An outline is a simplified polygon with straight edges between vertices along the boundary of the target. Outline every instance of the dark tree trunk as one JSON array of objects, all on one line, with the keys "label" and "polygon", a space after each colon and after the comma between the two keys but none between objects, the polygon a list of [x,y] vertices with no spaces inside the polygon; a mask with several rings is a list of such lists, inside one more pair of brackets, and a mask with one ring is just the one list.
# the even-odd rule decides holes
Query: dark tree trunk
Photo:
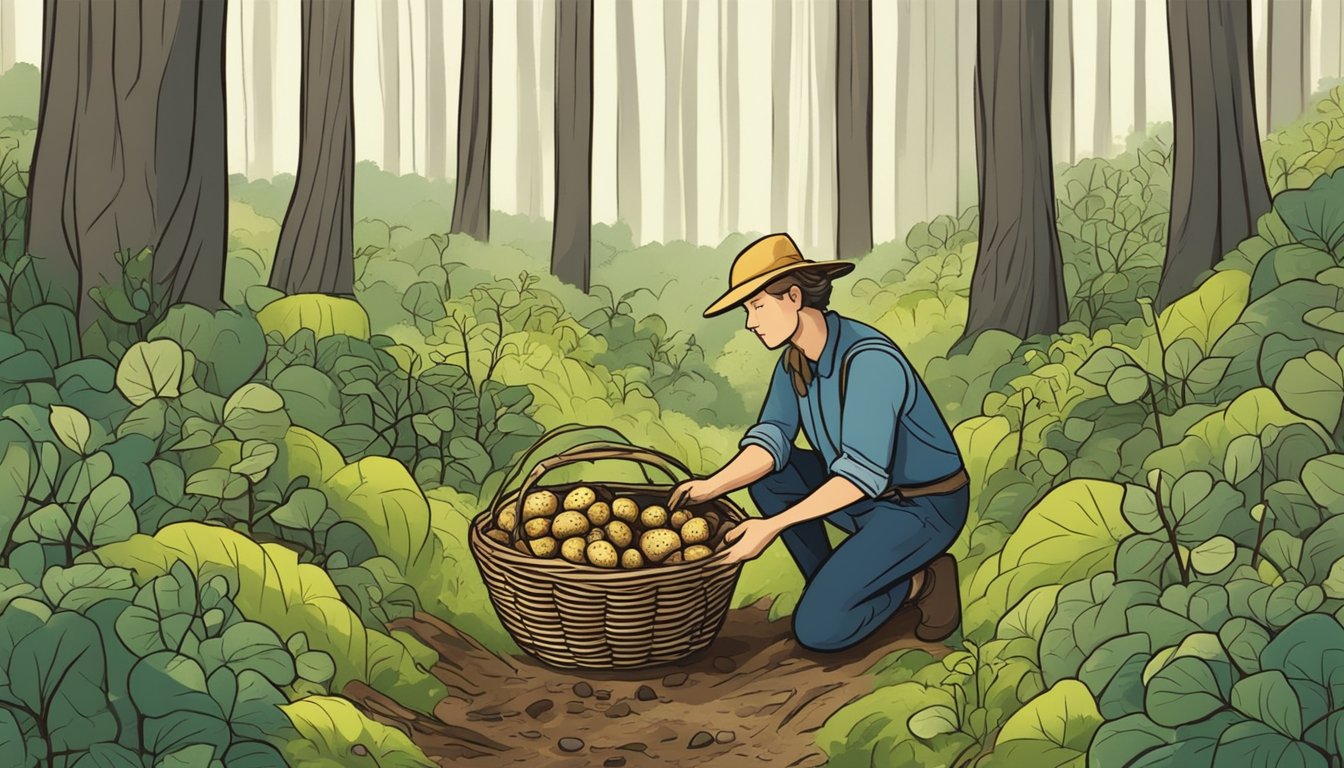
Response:
[{"label": "dark tree trunk", "polygon": [[682,147],[680,112],[682,108],[681,90],[682,62],[682,0],[664,0],[664,59],[665,63],[664,114],[665,127],[664,150],[664,242],[686,237],[684,224]]},{"label": "dark tree trunk", "polygon": [[1094,93],[1095,105],[1093,143],[1093,154],[1098,157],[1106,157],[1110,155],[1113,138],[1110,67],[1111,63],[1111,19],[1112,5],[1111,0],[1098,0],[1096,10],[1098,17],[1098,36]]},{"label": "dark tree trunk", "polygon": [[213,308],[222,306],[227,230],[227,171],[225,161],[225,90],[224,81],[225,2],[166,1],[153,12],[133,0],[50,0],[45,4],[41,112],[31,174],[26,249],[41,261],[41,273],[52,282],[52,298],[77,308],[81,328],[89,328],[103,313],[89,298],[89,290],[121,284],[122,272],[116,253],[150,248],[155,253],[153,278],[165,304],[182,301]]},{"label": "dark tree trunk", "polygon": [[1136,33],[1134,107],[1135,114],[1134,125],[1134,130],[1141,134],[1145,133],[1147,128],[1146,105],[1147,94],[1146,87],[1146,4],[1145,0],[1136,0]]},{"label": "dark tree trunk", "polygon": [[271,179],[274,175],[274,104],[273,83],[275,75],[275,43],[274,32],[276,24],[277,6],[276,0],[257,0],[251,8],[253,15],[252,95],[253,115],[251,130],[253,155],[248,175],[254,179]]},{"label": "dark tree trunk", "polygon": [[1056,216],[1050,149],[1050,6],[1033,0],[980,0],[977,75],[977,139],[981,176],[979,249],[971,284],[967,338],[989,328],[1000,328],[1023,338],[1056,331],[1067,316]]},{"label": "dark tree trunk", "polygon": [[872,248],[872,34],[870,0],[841,0],[838,7],[836,110],[838,141],[837,172],[838,218],[836,233],[836,253],[838,258],[851,259],[867,254]]},{"label": "dark tree trunk", "polygon": [[[426,179],[441,180],[448,178],[447,144],[447,72],[444,29],[444,0],[425,0],[426,78]],[[466,93],[471,86],[467,79],[469,71],[465,58],[468,47],[480,43],[469,41],[468,37],[480,34],[481,23],[478,17],[483,12],[485,33],[489,35],[490,19],[489,0],[465,0],[463,7],[463,43],[462,92]],[[489,83],[490,61],[488,39],[485,47],[486,55],[483,65],[487,87]],[[462,135],[461,116],[459,112],[459,142]],[[483,4],[487,7],[482,11],[476,7]],[[459,178],[462,167],[459,163]]]},{"label": "dark tree trunk", "polygon": [[455,198],[451,231],[466,234],[479,241],[487,241],[489,237],[490,193],[490,156],[492,23],[492,0],[466,0],[463,13],[462,82],[458,120],[458,150]]},{"label": "dark tree trunk", "polygon": [[302,50],[299,159],[293,194],[281,229],[270,286],[287,293],[320,293],[353,296],[353,174],[355,141],[352,105],[353,0],[302,0]]},{"label": "dark tree trunk", "polygon": [[1050,0],[1054,13],[1052,20],[1052,72],[1051,101],[1052,105],[1051,128],[1054,137],[1053,152],[1056,158],[1071,163],[1077,162],[1077,155],[1073,23],[1072,14],[1073,0]]},{"label": "dark tree trunk", "polygon": [[777,232],[784,232],[788,226],[788,208],[790,141],[790,76],[792,36],[790,0],[777,0],[773,3],[771,71],[772,94],[771,183],[771,228]]},{"label": "dark tree trunk", "polygon": [[400,71],[399,0],[381,0],[379,51],[380,63],[379,67],[383,114],[383,170],[395,175],[401,174],[400,145]]},{"label": "dark tree trunk", "polygon": [[1306,0],[1273,0],[1269,3],[1266,36],[1268,40],[1268,87],[1269,131],[1275,131],[1297,120],[1304,110],[1309,90],[1307,61],[1304,52],[1309,19],[1309,7]]},{"label": "dark tree trunk", "polygon": [[[536,3],[529,0],[522,0],[518,5],[518,23],[517,34],[519,81],[516,105],[519,122],[518,157],[516,163],[517,211],[532,220],[542,217],[541,193],[543,182],[541,151],[541,125],[540,121],[534,16]],[[553,30],[545,30],[544,37],[553,34]]]},{"label": "dark tree trunk", "polygon": [[1269,210],[1270,201],[1256,127],[1250,34],[1250,6],[1248,0],[1187,0],[1168,4],[1173,92],[1174,124],[1172,202],[1167,254],[1157,300],[1158,308],[1166,306],[1195,287],[1201,276],[1241,241],[1253,234],[1258,219]]},{"label": "dark tree trunk", "polygon": [[555,93],[556,199],[552,253],[552,273],[558,278],[587,292],[590,286],[593,87],[592,0],[556,0],[556,82]]}]

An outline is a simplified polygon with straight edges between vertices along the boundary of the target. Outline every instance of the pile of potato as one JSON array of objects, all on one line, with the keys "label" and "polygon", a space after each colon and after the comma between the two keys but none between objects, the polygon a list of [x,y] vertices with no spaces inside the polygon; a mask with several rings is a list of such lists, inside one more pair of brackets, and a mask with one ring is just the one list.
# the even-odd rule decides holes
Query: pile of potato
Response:
[{"label": "pile of potato", "polygon": [[[713,510],[698,515],[683,509],[670,514],[664,506],[650,505],[642,509],[631,498],[617,497],[610,504],[599,500],[593,488],[582,486],[569,491],[562,502],[555,493],[545,489],[528,494],[522,506],[522,534],[513,545],[521,552],[541,558],[561,557],[569,562],[605,568],[637,569],[648,566],[695,561],[708,557],[716,551],[711,542],[718,541],[718,550],[723,548],[721,534],[733,525],[732,521],[723,522]],[[515,526],[520,524],[512,505],[497,515],[497,525],[486,532],[487,536],[506,545],[510,544]]]}]

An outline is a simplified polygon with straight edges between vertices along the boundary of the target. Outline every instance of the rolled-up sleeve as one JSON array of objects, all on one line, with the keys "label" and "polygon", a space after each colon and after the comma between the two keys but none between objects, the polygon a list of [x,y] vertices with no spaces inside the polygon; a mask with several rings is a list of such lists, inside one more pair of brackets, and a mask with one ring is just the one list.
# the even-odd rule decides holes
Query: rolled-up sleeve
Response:
[{"label": "rolled-up sleeve", "polygon": [[792,388],[791,378],[781,361],[775,368],[767,395],[758,422],[746,432],[740,443],[742,449],[750,445],[757,445],[767,450],[774,459],[775,471],[779,471],[785,466],[800,428],[800,417],[797,397]]},{"label": "rolled-up sleeve", "polygon": [[845,477],[869,497],[878,496],[889,488],[891,482],[890,471],[901,416],[906,408],[906,401],[911,389],[911,372],[896,357],[882,350],[864,350],[855,353],[849,361],[843,410],[841,414],[840,453],[828,468],[831,474]]}]

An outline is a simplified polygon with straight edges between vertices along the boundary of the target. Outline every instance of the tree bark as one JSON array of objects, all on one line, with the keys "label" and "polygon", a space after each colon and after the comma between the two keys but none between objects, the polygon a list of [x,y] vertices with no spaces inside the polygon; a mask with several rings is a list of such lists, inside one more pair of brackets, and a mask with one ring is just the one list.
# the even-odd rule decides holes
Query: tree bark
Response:
[{"label": "tree bark", "polygon": [[641,152],[637,60],[634,25],[634,0],[616,0],[617,49],[618,59],[618,93],[617,116],[618,125],[617,192],[618,216],[630,229],[632,240],[635,245],[642,244]]},{"label": "tree bark", "polygon": [[1143,134],[1147,132],[1147,122],[1146,101],[1147,97],[1146,80],[1146,4],[1145,0],[1136,0],[1135,36],[1136,40],[1135,62],[1134,111],[1134,131]]},{"label": "tree bark", "polygon": [[[458,115],[458,150],[454,208],[451,231],[466,234],[483,243],[489,239],[491,150],[492,4],[491,0],[466,0],[463,9],[462,78],[461,98]],[[432,153],[428,157],[431,174],[435,159]],[[429,138],[432,147],[434,138],[432,129]]]},{"label": "tree bark", "polygon": [[287,293],[321,293],[353,296],[353,176],[355,140],[353,112],[353,0],[302,0],[301,72],[299,161],[293,192],[280,234],[269,286]]},{"label": "tree bark", "polygon": [[1304,35],[1309,19],[1309,8],[1304,0],[1273,0],[1269,3],[1266,35],[1268,39],[1268,89],[1269,131],[1275,131],[1297,120],[1304,110],[1309,87],[1304,55]]},{"label": "tree bark", "polygon": [[836,230],[836,256],[842,259],[857,258],[872,251],[872,9],[870,0],[841,0],[838,6],[837,65],[837,174],[838,220]]},{"label": "tree bark", "polygon": [[0,75],[8,71],[15,63],[16,59],[15,0],[0,0]]},{"label": "tree bark", "polygon": [[383,113],[383,170],[395,175],[401,175],[400,142],[400,69],[399,0],[381,0],[379,22],[379,68]]},{"label": "tree bark", "polygon": [[791,65],[792,28],[791,21],[791,0],[776,0],[772,6],[772,21],[771,86],[772,90],[771,189],[771,228],[776,232],[784,232],[788,225],[790,134],[790,90],[789,73]]},{"label": "tree bark", "polygon": [[1322,9],[1322,26],[1320,46],[1323,78],[1338,78],[1344,75],[1344,59],[1341,55],[1341,49],[1344,45],[1344,12],[1342,8],[1344,0],[1320,0]]},{"label": "tree bark", "polygon": [[590,289],[593,86],[592,72],[593,52],[592,36],[593,0],[555,0],[557,12],[556,43],[555,131],[557,188],[552,253],[552,272],[557,278],[586,292]]},{"label": "tree bark", "polygon": [[980,0],[977,75],[977,138],[981,172],[979,252],[972,278],[966,338],[990,328],[1000,328],[1023,338],[1056,331],[1067,316],[1056,217],[1049,133],[1050,107],[1050,6],[1031,0]]},{"label": "tree bark", "polygon": [[926,113],[929,108],[926,78],[921,71],[926,66],[926,36],[928,3],[923,0],[898,0],[898,50],[896,107],[898,118],[896,154],[896,202],[895,223],[898,236],[903,242],[912,224],[929,219],[930,210],[928,197],[927,158],[930,142],[926,132]]},{"label": "tree bark", "polygon": [[1052,25],[1052,72],[1051,95],[1052,108],[1051,123],[1053,142],[1052,147],[1055,158],[1072,164],[1077,161],[1076,145],[1077,141],[1075,94],[1073,16],[1072,18],[1073,0],[1050,0],[1053,12]]},{"label": "tree bark", "polygon": [[416,67],[415,38],[411,0],[406,0],[406,16],[410,30],[407,39],[407,49],[410,63],[407,68],[410,78],[408,97],[409,105],[409,123],[410,173],[414,174],[420,172],[418,139],[419,127],[419,96],[416,81]]},{"label": "tree bark", "polygon": [[929,216],[958,213],[956,177],[958,128],[957,124],[956,85],[957,60],[956,55],[956,3],[951,0],[926,4],[925,53],[926,107],[923,111],[927,141],[925,156],[925,177],[928,181],[925,193],[929,201]]},{"label": "tree bark", "polygon": [[685,237],[686,233],[683,223],[682,165],[681,154],[682,140],[680,130],[682,55],[682,17],[683,3],[679,0],[665,0],[663,5],[664,19],[664,60],[665,64],[664,115],[665,126],[664,151],[664,242]]},{"label": "tree bark", "polygon": [[1157,299],[1159,310],[1194,288],[1202,275],[1255,230],[1257,220],[1271,208],[1257,133],[1250,43],[1250,6],[1248,0],[1188,0],[1168,5],[1173,92],[1174,127],[1172,202],[1167,253]]},{"label": "tree bark", "polygon": [[1098,0],[1096,8],[1098,19],[1097,61],[1094,94],[1095,103],[1093,145],[1093,154],[1097,157],[1106,157],[1110,155],[1113,139],[1110,68],[1111,64],[1111,24],[1112,0]]},{"label": "tree bark", "polygon": [[724,161],[722,175],[721,232],[735,232],[740,222],[741,131],[739,39],[738,2],[724,3],[725,22],[722,32],[724,38],[720,53],[725,62],[722,80],[722,107],[723,113],[722,124]]},{"label": "tree bark", "polygon": [[955,123],[958,136],[957,177],[957,211],[958,215],[977,204],[977,178],[974,109],[975,91],[974,71],[976,52],[976,21],[975,0],[957,0],[956,16],[957,36],[957,61],[955,78],[957,97]]},{"label": "tree bark", "polygon": [[256,0],[251,8],[253,16],[252,65],[251,71],[253,118],[251,125],[252,160],[248,175],[252,179],[270,179],[275,175],[274,158],[274,103],[273,82],[275,75],[275,42],[274,31],[276,26],[277,6],[276,0]]},{"label": "tree bark", "polygon": [[[539,0],[541,8],[540,18],[541,22],[539,72],[540,97],[536,104],[539,126],[553,126],[555,121],[554,109],[556,88],[557,66],[556,47],[557,31],[555,0]],[[555,167],[554,131],[542,131],[537,134],[539,138],[538,159],[542,175],[538,177],[539,182],[541,206],[540,211],[553,212],[555,185],[554,173]]]},{"label": "tree bark", "polygon": [[[443,180],[449,177],[447,154],[447,74],[443,0],[425,0],[426,84],[426,179]],[[462,94],[474,85],[467,78],[469,72],[466,57],[468,46],[480,46],[479,40],[470,42],[469,37],[481,35],[481,22],[479,17],[483,12],[485,35],[490,35],[491,9],[488,0],[465,0],[463,4],[463,45]],[[485,59],[472,66],[483,68],[488,86],[491,65],[487,40]],[[460,164],[462,116],[459,112],[459,183],[462,168]],[[486,6],[483,11],[476,7],[482,4]]]},{"label": "tree bark", "polygon": [[685,237],[691,244],[699,244],[700,238],[698,208],[698,67],[699,63],[698,36],[700,0],[690,0],[685,3],[685,21],[683,29],[683,47],[680,55],[682,70],[679,93],[680,97],[679,111],[681,120],[680,137],[683,169],[681,186],[682,196],[680,203],[684,217]]},{"label": "tree bark", "polygon": [[[519,60],[519,85],[516,104],[519,122],[518,158],[516,164],[517,207],[519,213],[533,220],[542,216],[541,192],[543,181],[540,143],[541,125],[538,104],[539,95],[534,17],[535,5],[531,0],[520,0],[517,9],[518,17],[517,40]],[[548,29],[543,34],[552,34]]]},{"label": "tree bark", "polygon": [[52,282],[51,298],[76,308],[81,328],[86,329],[104,315],[89,297],[90,290],[121,285],[122,273],[116,253],[151,248],[154,254],[153,280],[164,303],[188,302],[209,308],[222,307],[227,230],[227,170],[225,162],[225,2],[173,0],[149,10],[134,0],[47,0],[43,21],[44,39],[40,120],[30,179],[26,249],[39,260],[41,274]]}]

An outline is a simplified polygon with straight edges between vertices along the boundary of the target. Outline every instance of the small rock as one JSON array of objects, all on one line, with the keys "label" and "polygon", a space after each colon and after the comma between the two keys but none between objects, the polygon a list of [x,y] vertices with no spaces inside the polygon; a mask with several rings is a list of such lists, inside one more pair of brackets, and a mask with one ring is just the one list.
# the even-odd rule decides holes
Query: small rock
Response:
[{"label": "small rock", "polygon": [[657,699],[657,693],[649,685],[641,685],[635,694],[638,701],[652,701]]},{"label": "small rock", "polygon": [[589,683],[581,681],[573,686],[572,690],[575,695],[581,698],[587,698],[593,696],[594,692],[593,688]]},{"label": "small rock", "polygon": [[688,675],[683,672],[668,674],[663,681],[664,686],[669,687],[677,687],[686,683],[688,679]]},{"label": "small rock", "polygon": [[362,744],[355,744],[352,748],[352,753],[357,756],[368,756],[369,752],[366,746]]},{"label": "small rock", "polygon": [[721,656],[715,658],[712,663],[714,668],[721,673],[730,673],[736,671],[737,665],[735,661],[728,657]]},{"label": "small rock", "polygon": [[521,731],[520,735],[526,738],[531,739],[537,739],[542,737],[544,735],[540,732],[535,730]]},{"label": "small rock", "polygon": [[715,735],[715,741],[720,744],[726,744],[735,741],[735,732],[726,730],[724,731],[718,731]]},{"label": "small rock", "polygon": [[702,748],[714,743],[714,737],[706,731],[699,731],[689,740],[688,747],[694,749]]},{"label": "small rock", "polygon": [[633,714],[632,710],[628,702],[623,701],[615,704],[606,710],[606,716],[612,718],[619,718],[628,716]]},{"label": "small rock", "polygon": [[640,742],[633,742],[622,745],[617,749],[628,751],[643,752],[647,750],[647,744]]},{"label": "small rock", "polygon": [[595,698],[600,701],[606,701],[611,699],[612,693],[610,690],[597,690],[595,693]]},{"label": "small rock", "polygon": [[603,764],[604,768],[620,768],[626,765],[626,758],[619,756],[614,756],[606,759]]},{"label": "small rock", "polygon": [[528,715],[534,719],[536,719],[554,707],[554,702],[549,699],[540,699],[529,705],[525,710]]},{"label": "small rock", "polygon": [[575,701],[567,703],[566,707],[566,712],[570,714],[578,714],[583,712],[587,709],[583,703],[584,702]]},{"label": "small rock", "polygon": [[583,740],[575,737],[563,737],[558,742],[559,749],[565,752],[578,752],[585,747]]}]

